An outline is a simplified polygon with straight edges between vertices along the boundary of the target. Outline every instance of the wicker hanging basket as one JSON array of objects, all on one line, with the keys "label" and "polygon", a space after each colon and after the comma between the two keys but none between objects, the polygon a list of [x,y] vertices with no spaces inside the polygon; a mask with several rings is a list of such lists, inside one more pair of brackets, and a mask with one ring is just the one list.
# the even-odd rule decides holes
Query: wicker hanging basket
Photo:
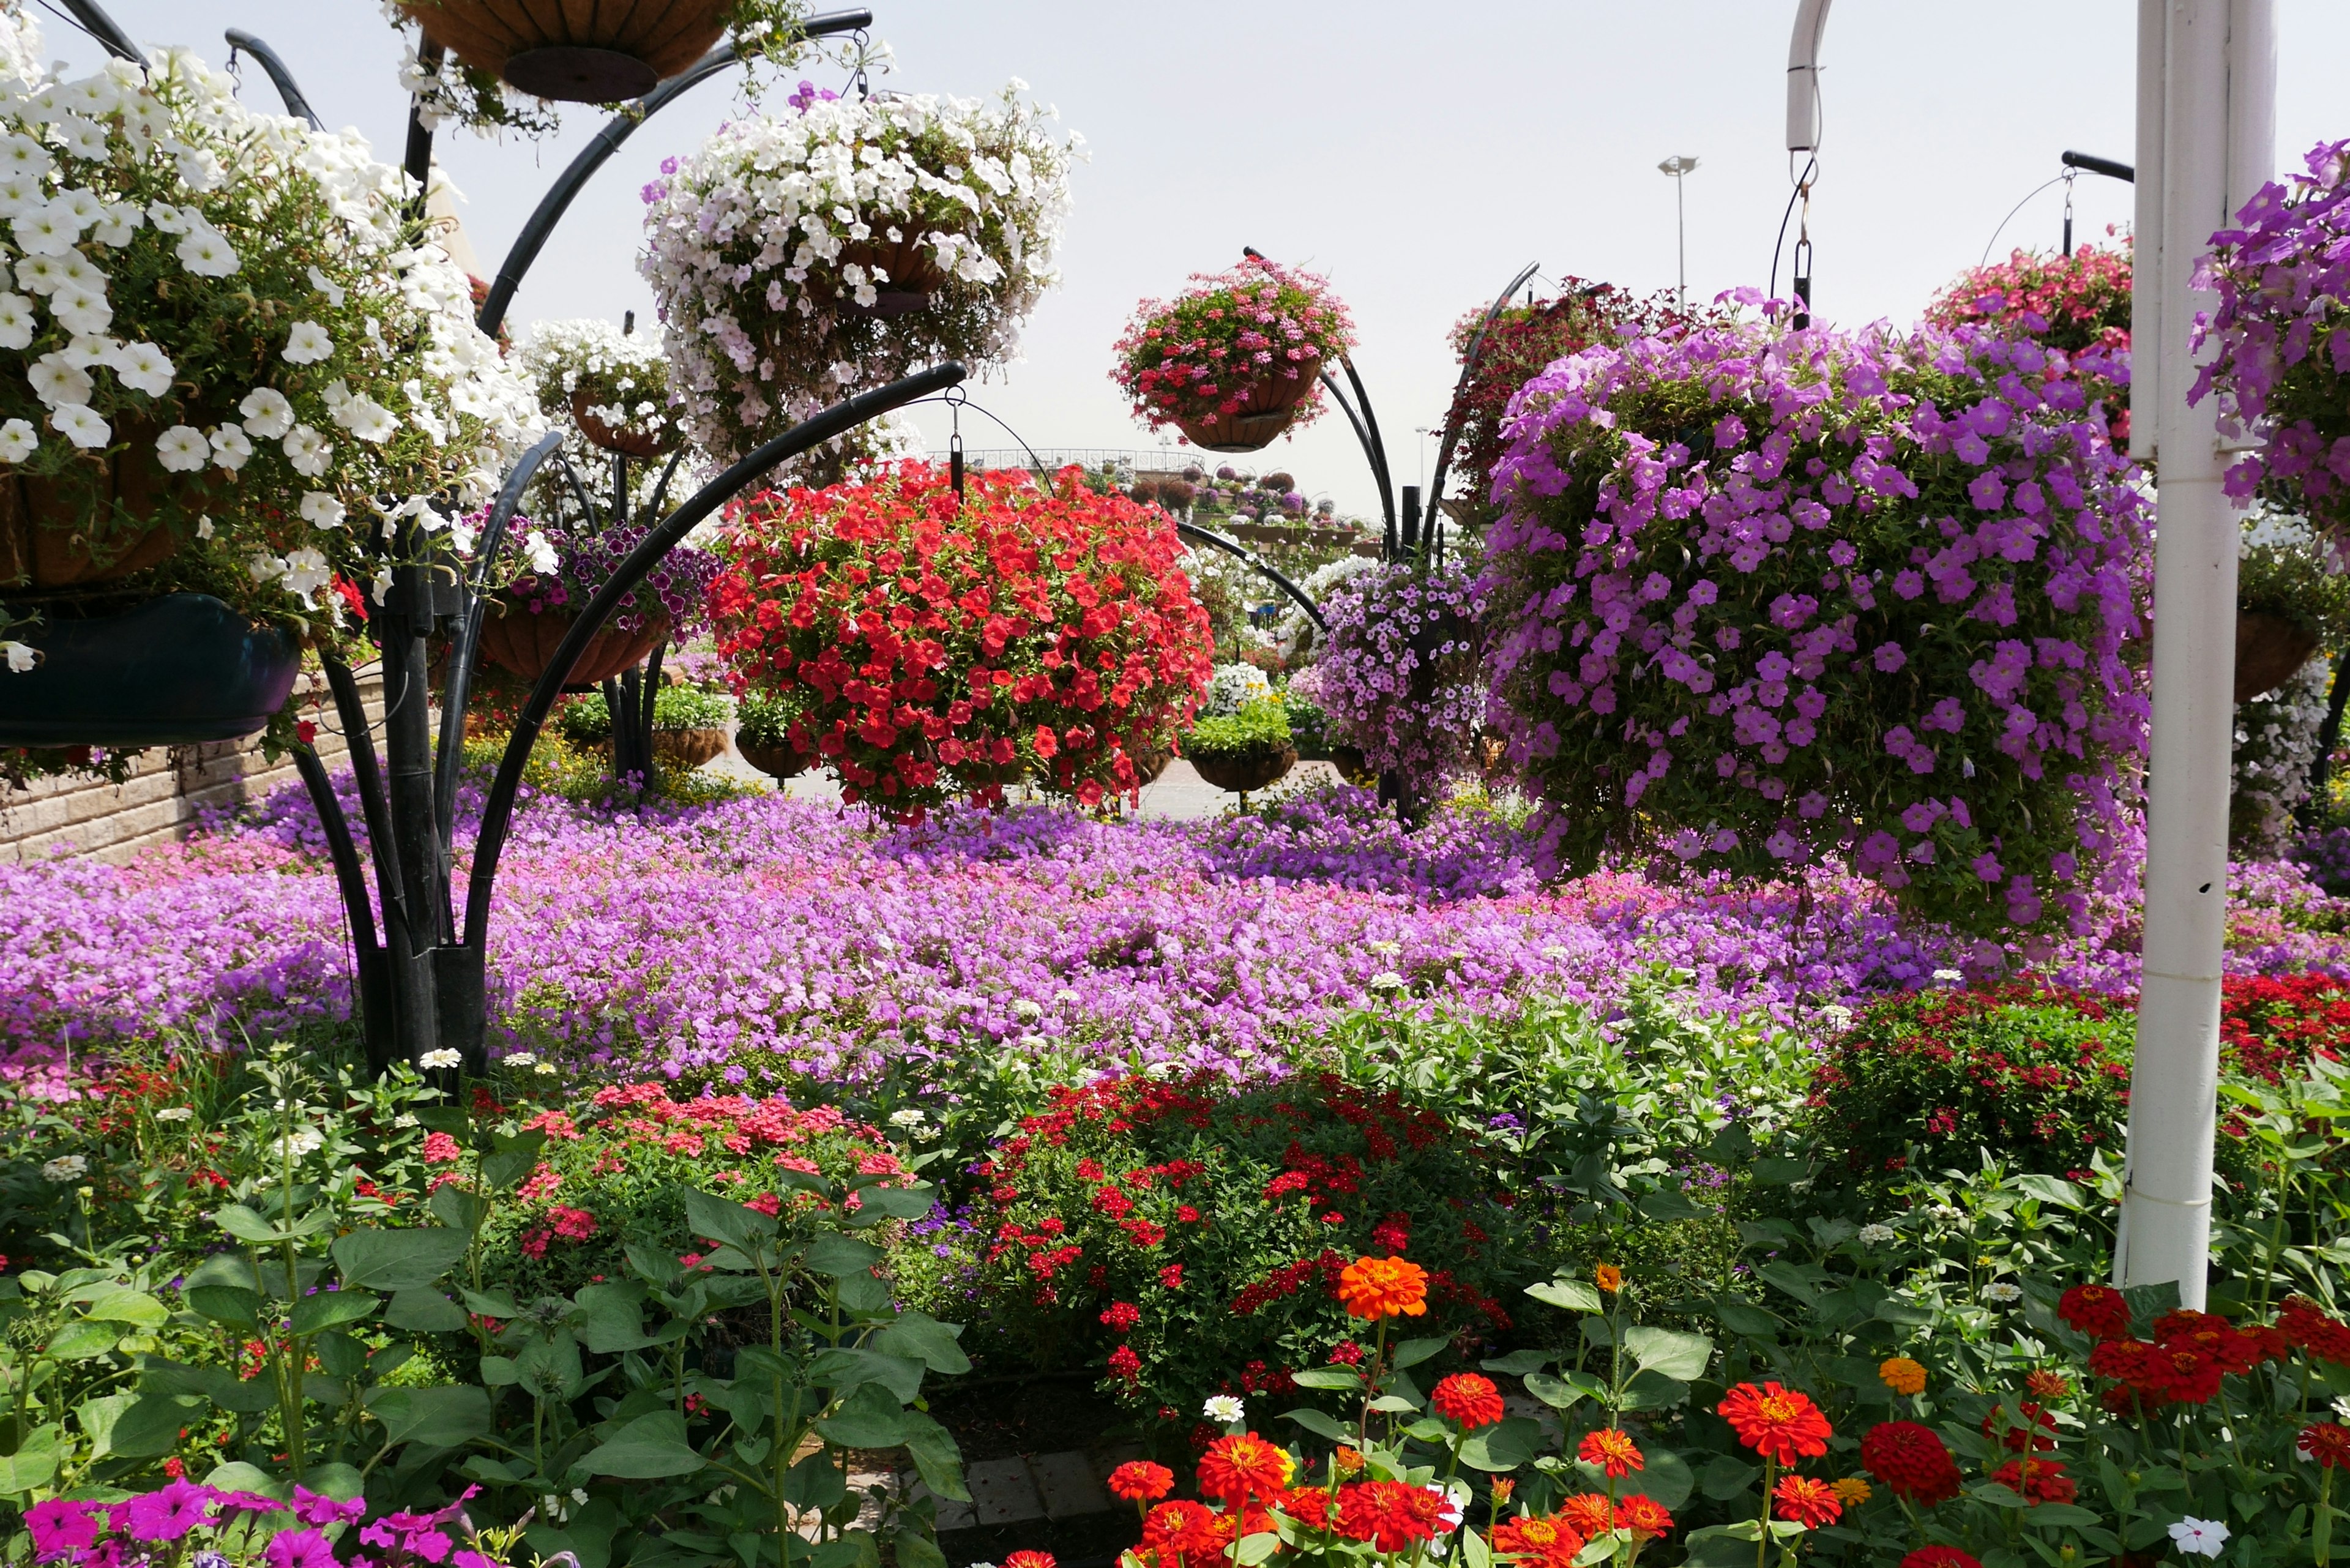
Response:
[{"label": "wicker hanging basket", "polygon": [[1298,759],[1295,747],[1284,747],[1278,752],[1241,753],[1236,755],[1195,756],[1191,759],[1197,774],[1208,784],[1231,792],[1243,793],[1263,789],[1283,778],[1293,769]]},{"label": "wicker hanging basket", "polygon": [[653,753],[662,763],[676,771],[693,771],[724,753],[727,742],[727,732],[722,726],[671,730],[655,729],[652,733]]},{"label": "wicker hanging basket", "polygon": [[[199,510],[206,485],[204,476],[172,473],[163,469],[155,453],[156,426],[125,419],[116,428],[121,450],[83,460],[68,476],[45,477],[19,471],[0,477],[0,587],[44,592],[116,581],[159,564],[177,550],[178,535],[152,521],[164,510],[167,497],[182,502],[182,510]],[[124,521],[112,524],[95,541],[88,533],[88,519],[97,514],[114,514],[118,508]],[[150,519],[143,528],[134,520]]]},{"label": "wicker hanging basket", "polygon": [[561,101],[608,103],[639,98],[664,80],[687,71],[723,36],[729,0],[639,0],[617,5],[610,0],[402,0],[403,8],[419,22],[426,36],[468,66],[490,72],[526,94]]},{"label": "wicker hanging basket", "polygon": [[[548,610],[535,614],[518,607],[503,593],[493,596],[492,610],[484,619],[480,642],[482,655],[495,665],[529,681],[543,675],[577,618],[568,610]],[[608,625],[592,638],[571,671],[565,691],[586,691],[639,664],[669,632],[666,618],[657,618],[639,632],[625,632]]]},{"label": "wicker hanging basket", "polygon": [[1302,371],[1294,380],[1277,376],[1250,384],[1236,412],[1221,415],[1212,425],[1192,419],[1177,419],[1178,428],[1191,443],[1205,450],[1223,453],[1246,453],[1262,450],[1279,437],[1295,421],[1299,407],[1311,395],[1316,384],[1315,374]]},{"label": "wicker hanging basket", "polygon": [[2274,690],[2299,670],[2317,650],[2318,636],[2282,618],[2263,612],[2240,612],[2237,618],[2233,690],[2233,700],[2240,703]]},{"label": "wicker hanging basket", "polygon": [[737,740],[736,746],[739,753],[747,763],[780,782],[804,772],[813,765],[816,759],[785,744],[766,745]]},{"label": "wicker hanging basket", "polygon": [[1153,784],[1165,774],[1172,760],[1172,752],[1144,747],[1128,749],[1127,753],[1134,767],[1134,787],[1139,788]]},{"label": "wicker hanging basket", "polygon": [[585,388],[574,393],[569,405],[572,417],[583,438],[601,451],[640,460],[650,460],[667,455],[679,443],[676,431],[665,423],[651,431],[609,424],[594,413],[594,402]]}]

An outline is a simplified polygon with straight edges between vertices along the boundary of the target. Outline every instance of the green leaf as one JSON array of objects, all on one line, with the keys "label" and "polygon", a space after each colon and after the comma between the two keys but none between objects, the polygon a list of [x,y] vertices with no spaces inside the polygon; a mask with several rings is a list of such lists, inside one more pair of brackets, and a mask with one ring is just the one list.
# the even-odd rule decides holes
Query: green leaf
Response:
[{"label": "green leaf", "polygon": [[428,1288],[414,1288],[394,1293],[382,1321],[390,1327],[414,1333],[449,1333],[464,1331],[468,1322],[465,1311],[440,1291]]},{"label": "green leaf", "polygon": [[1570,1408],[1580,1400],[1586,1397],[1604,1399],[1607,1392],[1605,1386],[1586,1374],[1570,1373],[1564,1378],[1538,1373],[1524,1376],[1523,1381],[1527,1393],[1552,1407],[1563,1410]]},{"label": "green leaf", "polygon": [[1703,1212],[1691,1203],[1680,1189],[1673,1188],[1660,1188],[1641,1198],[1635,1207],[1646,1217],[1663,1223],[1699,1219]]},{"label": "green leaf", "polygon": [[192,1309],[209,1320],[234,1327],[250,1329],[257,1326],[262,1297],[257,1291],[229,1285],[190,1285],[183,1288],[183,1298]]},{"label": "green leaf", "polygon": [[196,1396],[142,1393],[128,1402],[116,1417],[102,1447],[105,1452],[127,1457],[159,1458],[172,1453],[178,1446],[180,1431],[203,1412],[208,1401]]},{"label": "green leaf", "polygon": [[2061,1527],[2089,1529],[2100,1524],[2103,1517],[2093,1511],[2060,1502],[2044,1502],[2035,1506],[2026,1517],[2028,1523],[2036,1526]]},{"label": "green leaf", "polygon": [[211,1217],[219,1227],[234,1239],[255,1245],[270,1245],[286,1239],[279,1231],[259,1214],[245,1206],[232,1204],[215,1211]]},{"label": "green leaf", "polygon": [[927,1216],[936,1205],[935,1190],[928,1186],[909,1189],[866,1185],[858,1189],[859,1214],[877,1211],[889,1219],[917,1220]]},{"label": "green leaf", "polygon": [[1690,1391],[1687,1383],[1669,1376],[1652,1368],[1643,1368],[1633,1376],[1625,1386],[1622,1401],[1623,1407],[1628,1410],[1645,1410],[1665,1408],[1687,1399]]},{"label": "green leaf", "polygon": [[642,1306],[645,1292],[641,1283],[593,1283],[580,1289],[574,1297],[581,1312],[577,1331],[582,1344],[591,1352],[608,1355],[619,1354],[657,1343],[642,1332]]},{"label": "green leaf", "polygon": [[1463,1563],[1466,1568],[1491,1568],[1493,1559],[1491,1546],[1474,1527],[1464,1526],[1462,1532]]},{"label": "green leaf", "polygon": [[258,1292],[260,1282],[249,1258],[240,1252],[222,1251],[211,1254],[186,1275],[182,1289],[211,1286],[227,1286]]},{"label": "green leaf", "polygon": [[1396,1348],[1391,1365],[1398,1368],[1411,1366],[1430,1359],[1445,1351],[1452,1344],[1450,1336],[1413,1338],[1401,1342]]},{"label": "green leaf", "polygon": [[0,1496],[20,1496],[46,1485],[57,1471],[64,1433],[59,1426],[46,1424],[29,1434],[15,1454],[0,1459]]},{"label": "green leaf", "polygon": [[1700,1477],[1699,1485],[1704,1496],[1711,1500],[1722,1501],[1736,1498],[1747,1490],[1762,1473],[1761,1468],[1748,1464],[1730,1455],[1717,1455]]},{"label": "green leaf", "polygon": [[474,1314],[501,1322],[508,1322],[522,1315],[522,1308],[506,1293],[480,1293],[461,1285],[458,1293],[467,1310]]},{"label": "green leaf", "polygon": [[1765,1263],[1756,1271],[1757,1277],[1794,1297],[1808,1306],[1816,1306],[1828,1279],[1824,1271],[1781,1259]]},{"label": "green leaf", "polygon": [[895,1540],[895,1557],[900,1568],[947,1568],[945,1556],[934,1541],[915,1532],[908,1531],[900,1533]]},{"label": "green leaf", "polygon": [[1544,1437],[1540,1423],[1529,1417],[1513,1417],[1471,1434],[1463,1440],[1460,1451],[1461,1462],[1468,1467],[1491,1473],[1507,1473],[1531,1462],[1543,1447]]},{"label": "green leaf", "polygon": [[1750,1169],[1754,1180],[1762,1186],[1783,1186],[1801,1179],[1808,1173],[1809,1168],[1805,1161],[1779,1158],[1766,1158],[1754,1161]]},{"label": "green leaf", "polygon": [[1569,1312],[1597,1314],[1603,1309],[1598,1293],[1594,1285],[1578,1280],[1560,1279],[1527,1287],[1524,1293],[1537,1300]]},{"label": "green leaf", "polygon": [[835,1233],[821,1236],[809,1247],[805,1259],[807,1268],[816,1272],[837,1277],[866,1273],[881,1262],[884,1255],[879,1249],[860,1240]]},{"label": "green leaf", "polygon": [[2013,1178],[2011,1184],[2020,1191],[2044,1203],[2076,1211],[2085,1207],[2085,1199],[2081,1189],[2072,1182],[2043,1174],[2031,1173]]},{"label": "green leaf", "polygon": [[365,1396],[368,1407],[384,1426],[386,1446],[411,1443],[429,1449],[454,1449],[489,1434],[492,1427],[490,1400],[485,1389],[471,1386],[442,1386],[421,1387],[375,1387]]},{"label": "green leaf", "polygon": [[846,1392],[866,1385],[877,1385],[889,1390],[900,1406],[918,1399],[926,1368],[922,1362],[870,1349],[836,1347],[819,1351],[810,1363],[809,1377],[816,1385]]},{"label": "green leaf", "polygon": [[1237,1544],[1234,1559],[1241,1568],[1253,1568],[1273,1558],[1280,1549],[1281,1541],[1278,1532],[1265,1532],[1243,1537]]},{"label": "green leaf", "polygon": [[1416,1411],[1419,1407],[1415,1400],[1396,1395],[1388,1395],[1373,1400],[1369,1404],[1368,1408],[1376,1412],[1390,1414],[1397,1414]]},{"label": "green leaf", "polygon": [[1709,1335],[1638,1324],[1626,1330],[1623,1345],[1641,1368],[1685,1382],[1702,1378],[1712,1354],[1712,1341]]},{"label": "green leaf", "polygon": [[108,1354],[114,1349],[120,1336],[120,1329],[108,1324],[76,1321],[67,1324],[52,1336],[47,1347],[48,1355],[61,1361],[83,1360]]},{"label": "green leaf", "polygon": [[403,1230],[364,1229],[341,1237],[333,1243],[332,1252],[345,1286],[390,1293],[432,1286],[466,1254],[471,1241],[466,1231],[448,1227],[425,1227]]},{"label": "green leaf", "polygon": [[856,1388],[829,1417],[814,1422],[815,1430],[827,1441],[853,1449],[886,1449],[899,1446],[907,1439],[902,1402],[883,1386],[869,1382]]},{"label": "green leaf", "polygon": [[120,1417],[140,1397],[129,1394],[117,1394],[86,1399],[74,1409],[76,1422],[90,1443],[93,1460],[111,1452],[110,1442],[113,1428]]},{"label": "green leaf", "polygon": [[117,1288],[106,1292],[87,1304],[83,1315],[89,1320],[122,1323],[143,1328],[159,1328],[170,1320],[170,1312],[161,1301],[147,1293],[124,1288]]},{"label": "green leaf", "polygon": [[1648,1446],[1644,1450],[1645,1469],[1640,1473],[1638,1490],[1668,1510],[1679,1510],[1687,1502],[1696,1488],[1696,1476],[1683,1459],[1669,1450]]},{"label": "green leaf", "polygon": [[1482,1371],[1506,1376],[1522,1377],[1543,1369],[1552,1358],[1549,1352],[1535,1347],[1515,1351],[1505,1356],[1483,1361],[1480,1364]]},{"label": "green leaf", "polygon": [[874,1346],[893,1355],[920,1360],[932,1371],[946,1376],[971,1371],[972,1364],[957,1343],[964,1325],[945,1324],[916,1310],[901,1313],[896,1322],[875,1336]]},{"label": "green leaf", "polygon": [[1333,1442],[1347,1442],[1354,1436],[1332,1417],[1319,1410],[1309,1407],[1285,1412],[1284,1417],[1318,1437]]},{"label": "green leaf", "polygon": [[683,1193],[689,1225],[695,1235],[747,1251],[759,1240],[775,1236],[778,1228],[775,1219],[723,1198],[690,1189]]},{"label": "green leaf", "polygon": [[518,1134],[495,1137],[496,1151],[483,1157],[480,1165],[484,1183],[492,1192],[504,1192],[518,1186],[536,1168],[547,1135],[543,1129],[535,1129]]},{"label": "green leaf", "polygon": [[1743,1336],[1771,1336],[1785,1325],[1785,1320],[1766,1309],[1733,1297],[1716,1295],[1710,1298],[1717,1320],[1731,1333]]},{"label": "green leaf", "polygon": [[293,1332],[298,1335],[307,1335],[370,1317],[381,1303],[380,1298],[362,1290],[348,1289],[338,1291],[321,1291],[296,1301],[291,1315]]},{"label": "green leaf", "polygon": [[291,1501],[291,1484],[273,1477],[254,1465],[242,1461],[233,1461],[217,1467],[203,1479],[203,1484],[222,1491],[242,1492]]},{"label": "green leaf", "polygon": [[576,1468],[587,1473],[625,1480],[652,1480],[692,1474],[705,1468],[705,1459],[687,1443],[684,1419],[675,1412],[665,1410],[638,1417],[577,1462]]},{"label": "green leaf", "polygon": [[447,1227],[471,1234],[487,1219],[491,1207],[488,1200],[452,1182],[433,1190],[428,1203],[431,1212]]},{"label": "green leaf", "polygon": [[1362,1386],[1362,1379],[1359,1374],[1350,1369],[1336,1368],[1310,1368],[1294,1373],[1293,1379],[1301,1387],[1326,1389],[1356,1389]]},{"label": "green leaf", "polygon": [[[924,1412],[908,1411],[903,1415],[904,1445],[922,1481],[933,1495],[944,1501],[971,1501],[971,1495],[964,1481],[959,1449],[944,1427]],[[902,1558],[904,1537],[900,1538],[899,1551]]]}]

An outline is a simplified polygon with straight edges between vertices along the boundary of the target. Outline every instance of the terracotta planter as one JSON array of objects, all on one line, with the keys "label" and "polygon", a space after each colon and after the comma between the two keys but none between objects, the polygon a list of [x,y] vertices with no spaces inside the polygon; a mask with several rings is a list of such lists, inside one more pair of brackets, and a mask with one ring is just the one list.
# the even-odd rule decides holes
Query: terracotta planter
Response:
[{"label": "terracotta planter", "polygon": [[120,508],[131,519],[153,519],[172,496],[184,504],[200,499],[207,485],[203,475],[174,474],[162,468],[155,454],[156,426],[126,419],[119,423],[115,440],[128,443],[124,451],[80,462],[70,475],[52,478],[16,471],[0,478],[0,587],[41,592],[118,580],[156,565],[176,552],[178,535],[151,522],[144,527],[116,525],[94,543],[83,530],[92,514]]},{"label": "terracotta planter", "polygon": [[[484,617],[480,644],[483,658],[525,680],[534,681],[543,673],[577,618],[568,609],[533,614],[515,606],[502,594],[494,596],[493,612]],[[584,691],[641,662],[668,631],[666,620],[657,619],[639,632],[629,634],[608,626],[590,639],[566,682],[566,691]]]},{"label": "terracotta planter", "polygon": [[654,729],[652,739],[654,755],[664,764],[677,771],[693,771],[722,754],[726,750],[727,733],[723,727],[674,730]]},{"label": "terracotta planter", "polygon": [[765,745],[737,740],[736,749],[746,763],[779,781],[793,777],[812,766],[815,759],[785,744]]},{"label": "terracotta planter", "polygon": [[728,0],[642,0],[616,5],[608,0],[402,0],[404,9],[421,24],[426,36],[472,67],[489,71],[525,93],[563,101],[606,103],[640,97],[663,80],[684,72],[720,41]]},{"label": "terracotta planter", "polygon": [[1176,421],[1183,435],[1195,445],[1208,451],[1230,453],[1253,452],[1269,445],[1295,421],[1298,407],[1310,396],[1317,381],[1316,374],[1302,373],[1295,381],[1278,378],[1252,384],[1236,413],[1223,415],[1212,425],[1180,419]]},{"label": "terracotta planter", "polygon": [[933,296],[948,279],[930,252],[913,241],[847,243],[841,248],[840,264],[879,268],[886,274],[886,286],[877,286],[877,301],[868,307],[847,302],[841,306],[845,314],[889,318],[926,307]]},{"label": "terracotta planter", "polygon": [[0,744],[46,747],[89,745],[121,748],[227,741],[259,732],[284,704],[300,670],[300,647],[292,634],[274,625],[256,626],[215,597],[182,592],[158,597],[119,615],[89,619],[54,618],[17,636],[44,656],[31,671],[0,672]]},{"label": "terracotta planter", "polygon": [[2240,703],[2276,689],[2304,665],[2317,649],[2317,636],[2278,617],[2259,612],[2240,613],[2237,618],[2233,692],[2234,701]]},{"label": "terracotta planter", "polygon": [[678,444],[675,431],[665,427],[652,431],[612,426],[593,413],[593,400],[584,389],[575,392],[570,401],[570,412],[584,439],[602,451],[641,460],[649,460],[667,455]]},{"label": "terracotta planter", "polygon": [[1262,789],[1287,775],[1298,760],[1295,747],[1284,747],[1279,752],[1191,757],[1194,769],[1205,782],[1225,790],[1241,794]]}]

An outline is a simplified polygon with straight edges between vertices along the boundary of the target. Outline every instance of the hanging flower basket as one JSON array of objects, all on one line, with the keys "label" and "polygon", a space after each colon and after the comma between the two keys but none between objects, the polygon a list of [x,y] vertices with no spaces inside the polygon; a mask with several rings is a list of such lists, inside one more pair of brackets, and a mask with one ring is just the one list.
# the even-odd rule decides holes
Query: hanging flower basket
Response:
[{"label": "hanging flower basket", "polygon": [[658,338],[623,331],[600,319],[543,321],[533,327],[519,354],[523,370],[536,385],[541,409],[553,419],[568,418],[586,442],[602,452],[646,461],[667,455],[681,442],[683,433],[670,405],[667,363]]},{"label": "hanging flower basket", "polygon": [[179,536],[165,524],[173,504],[191,505],[208,493],[204,479],[170,473],[158,460],[152,444],[158,430],[125,421],[117,436],[128,443],[122,450],[72,455],[66,472],[54,479],[27,472],[0,472],[0,587],[37,594],[120,580],[160,564],[179,548]]},{"label": "hanging flower basket", "polygon": [[[726,35],[731,18],[746,8],[737,0],[650,0],[615,5],[608,0],[400,0],[429,38],[470,67],[535,97],[567,102],[610,103],[641,97],[663,80],[685,72]],[[799,13],[795,5],[779,7],[786,16]],[[756,12],[780,9],[770,5],[750,7]]]},{"label": "hanging flower basket", "polygon": [[[508,591],[493,595],[493,607],[484,620],[480,642],[481,656],[501,668],[531,682],[542,676],[577,618],[568,610],[555,608],[531,610],[525,600]],[[669,631],[667,619],[657,618],[627,631],[608,623],[590,639],[566,681],[566,691],[585,691],[642,662]]]},{"label": "hanging flower basket", "polygon": [[658,298],[683,422],[691,440],[715,459],[731,462],[838,399],[950,358],[980,370],[1014,354],[1021,325],[1056,275],[1051,262],[1066,203],[1071,145],[1054,134],[1046,114],[1011,91],[992,101],[908,94],[847,99],[810,89],[791,96],[787,113],[737,119],[647,187],[646,246],[639,266]]},{"label": "hanging flower basket", "polygon": [[116,750],[232,740],[256,733],[286,704],[300,669],[300,648],[293,635],[278,626],[255,622],[216,597],[185,593],[162,596],[118,615],[82,620],[55,618],[15,634],[36,656],[30,670],[0,676],[0,746],[99,746]]},{"label": "hanging flower basket", "polygon": [[1191,759],[1199,776],[1211,785],[1234,793],[1246,793],[1265,788],[1286,775],[1299,760],[1295,746],[1284,746],[1277,750],[1250,753],[1194,755]]},{"label": "hanging flower basket", "polygon": [[[506,583],[492,594],[493,605],[482,626],[481,653],[491,663],[532,681],[544,672],[576,618],[577,608],[588,604],[644,536],[644,529],[624,526],[588,533],[518,515],[512,520],[497,568]],[[636,666],[663,639],[691,632],[700,618],[702,596],[719,564],[713,556],[688,545],[671,550],[637,587],[625,596],[586,648],[566,683],[566,690],[579,691]],[[485,511],[467,520],[477,530],[486,519]]]},{"label": "hanging flower basket", "polygon": [[738,741],[736,749],[744,761],[752,766],[779,781],[793,777],[813,766],[817,759],[798,752],[787,744],[763,744]]},{"label": "hanging flower basket", "polygon": [[2277,615],[2240,611],[2236,622],[2233,701],[2241,703],[2276,689],[2303,666],[2316,651],[2320,640],[2316,632]]},{"label": "hanging flower basket", "polygon": [[676,771],[691,771],[699,768],[723,753],[727,746],[727,732],[723,727],[702,727],[684,729],[657,729],[653,732],[653,750],[656,757],[664,764]]},{"label": "hanging flower basket", "polygon": [[1112,376],[1153,431],[1172,424],[1195,445],[1221,452],[1257,452],[1291,429],[1309,423],[1322,411],[1319,377],[1352,348],[1355,333],[1348,315],[1325,278],[1253,257],[1222,275],[1193,275],[1191,287],[1172,302],[1145,300],[1117,345],[1118,365]]}]

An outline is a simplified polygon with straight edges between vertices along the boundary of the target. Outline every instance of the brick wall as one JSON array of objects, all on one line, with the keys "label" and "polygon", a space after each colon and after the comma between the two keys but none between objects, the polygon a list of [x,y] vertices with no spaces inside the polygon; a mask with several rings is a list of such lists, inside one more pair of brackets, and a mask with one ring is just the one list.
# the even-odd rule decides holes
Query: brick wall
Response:
[{"label": "brick wall", "polygon": [[[0,784],[0,864],[19,863],[70,852],[120,864],[145,846],[188,836],[201,808],[234,806],[299,780],[290,756],[274,766],[265,761],[256,740],[151,750],[137,760],[128,780],[119,786],[101,779],[66,777],[41,780],[20,791]],[[331,768],[347,752],[321,680],[306,674],[301,697],[306,711],[318,721],[317,749]],[[369,712],[380,723],[380,669],[370,667],[358,672],[358,681]],[[313,701],[325,701],[324,712],[312,709]]]}]

